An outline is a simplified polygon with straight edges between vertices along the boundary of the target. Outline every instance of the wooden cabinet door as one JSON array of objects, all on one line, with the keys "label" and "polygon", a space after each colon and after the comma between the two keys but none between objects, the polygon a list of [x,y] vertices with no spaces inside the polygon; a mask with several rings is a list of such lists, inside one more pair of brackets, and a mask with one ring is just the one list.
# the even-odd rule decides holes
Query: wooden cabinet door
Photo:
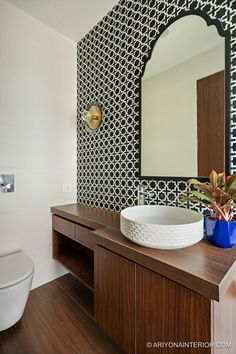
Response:
[{"label": "wooden cabinet door", "polygon": [[[179,285],[149,270],[137,265],[136,268],[136,342],[137,354],[150,354],[155,353],[174,354],[178,353],[183,354],[188,354],[195,353],[202,354],[211,353],[211,348],[178,348],[174,347],[175,343],[194,342],[208,343],[211,342],[211,304],[210,300]],[[170,343],[166,348],[165,343]]]},{"label": "wooden cabinet door", "polygon": [[94,258],[95,272],[95,287],[94,291],[95,299],[95,320],[114,340],[125,353],[134,354],[135,352],[135,267],[136,267],[134,263],[108,250],[96,245],[95,248]]}]

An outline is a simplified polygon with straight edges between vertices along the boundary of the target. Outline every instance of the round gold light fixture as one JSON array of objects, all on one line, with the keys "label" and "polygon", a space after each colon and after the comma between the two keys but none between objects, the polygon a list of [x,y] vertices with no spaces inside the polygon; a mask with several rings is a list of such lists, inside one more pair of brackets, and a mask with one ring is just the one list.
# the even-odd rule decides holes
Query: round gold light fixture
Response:
[{"label": "round gold light fixture", "polygon": [[88,109],[83,112],[81,116],[82,121],[83,121],[89,130],[97,130],[101,123],[102,119],[102,113],[101,109],[98,105],[92,104],[88,107]]}]

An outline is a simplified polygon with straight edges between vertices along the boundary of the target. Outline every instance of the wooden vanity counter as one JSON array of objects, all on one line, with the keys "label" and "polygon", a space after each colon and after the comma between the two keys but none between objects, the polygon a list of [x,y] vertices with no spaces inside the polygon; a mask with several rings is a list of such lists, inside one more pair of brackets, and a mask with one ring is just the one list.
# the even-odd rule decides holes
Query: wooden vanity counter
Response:
[{"label": "wooden vanity counter", "polygon": [[[227,353],[236,354],[236,341],[234,340],[236,328],[235,316],[236,312],[236,247],[232,249],[222,249],[212,246],[204,239],[193,246],[177,250],[162,250],[149,248],[138,245],[125,238],[120,231],[120,213],[111,212],[96,208],[75,204],[52,207],[53,245],[53,258],[70,271],[84,287],[77,295],[84,311],[97,322],[102,329],[117,343],[124,353],[131,354],[173,354],[178,353],[172,348],[150,348],[146,344],[157,342],[169,342],[232,343]],[[197,349],[197,354],[222,354],[222,348],[205,347]],[[177,352],[182,354],[196,354],[196,349],[185,348]]]},{"label": "wooden vanity counter", "polygon": [[113,251],[122,256],[186,287],[212,300],[220,301],[228,287],[236,277],[236,248],[229,250],[220,249],[209,244],[205,239],[192,246],[177,250],[161,250],[144,247],[136,244],[124,237],[119,229],[103,228],[93,232],[95,235],[95,243]]},{"label": "wooden vanity counter", "polygon": [[95,229],[100,228],[104,226],[111,227],[119,229],[120,222],[120,218],[118,213],[109,211],[102,209],[82,205],[75,203],[76,204],[71,204],[59,206],[51,207],[51,213],[57,215],[74,222],[79,223],[90,228]]},{"label": "wooden vanity counter", "polygon": [[119,229],[120,218],[119,213],[112,212],[97,208],[75,204],[51,207],[52,213],[66,219],[86,226],[93,229],[94,241],[95,243],[113,251],[120,255],[133,261],[178,283],[202,295],[214,300],[219,301],[222,297],[229,286],[236,276],[236,247],[229,249],[223,249],[212,246],[205,239],[192,246],[177,250],[161,250],[144,247],[133,243],[123,236]]}]

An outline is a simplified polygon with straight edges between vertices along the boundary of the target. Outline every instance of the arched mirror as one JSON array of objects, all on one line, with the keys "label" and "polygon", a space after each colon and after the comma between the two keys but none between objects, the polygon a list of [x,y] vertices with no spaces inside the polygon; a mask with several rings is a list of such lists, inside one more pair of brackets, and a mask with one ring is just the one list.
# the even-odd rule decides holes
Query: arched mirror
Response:
[{"label": "arched mirror", "polygon": [[173,22],[159,37],[153,49],[151,58],[146,64],[141,86],[141,177],[153,176],[172,177],[207,177],[212,169],[220,172],[228,168],[226,147],[227,141],[227,129],[225,109],[225,37],[220,35],[215,25],[208,25],[203,17],[196,15],[187,15]]}]

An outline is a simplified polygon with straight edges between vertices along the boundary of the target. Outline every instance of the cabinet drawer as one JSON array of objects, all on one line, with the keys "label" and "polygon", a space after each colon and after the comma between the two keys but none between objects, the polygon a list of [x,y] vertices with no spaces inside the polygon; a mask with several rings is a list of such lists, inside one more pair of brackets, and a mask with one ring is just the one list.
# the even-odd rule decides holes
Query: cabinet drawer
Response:
[{"label": "cabinet drawer", "polygon": [[75,240],[77,241],[88,248],[92,250],[94,249],[93,235],[90,229],[88,229],[85,227],[79,225],[75,225]]},{"label": "cabinet drawer", "polygon": [[53,215],[53,226],[54,230],[55,230],[69,237],[74,238],[75,232],[75,227],[74,223],[71,222],[57,216]]}]

